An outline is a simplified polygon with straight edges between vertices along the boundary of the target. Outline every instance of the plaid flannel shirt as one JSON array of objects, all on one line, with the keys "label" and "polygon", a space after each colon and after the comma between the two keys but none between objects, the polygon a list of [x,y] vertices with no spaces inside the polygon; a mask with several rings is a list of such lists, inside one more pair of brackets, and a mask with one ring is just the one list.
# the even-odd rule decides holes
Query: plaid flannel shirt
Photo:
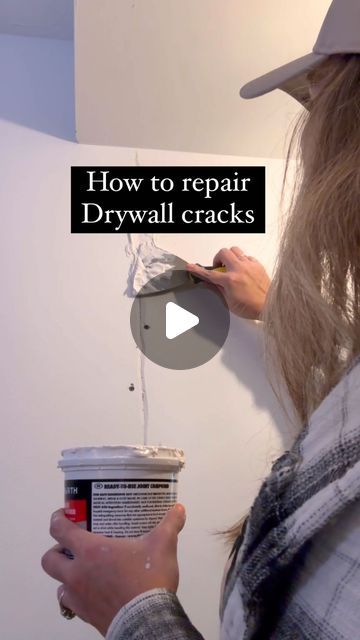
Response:
[{"label": "plaid flannel shirt", "polygon": [[[232,565],[228,573],[221,605],[221,640],[355,640],[360,634],[360,357],[316,410],[293,446],[275,462],[254,503],[248,519],[243,539],[234,546]],[[155,589],[137,597],[120,610],[109,629],[105,640],[202,640],[201,633],[194,628],[175,595],[163,589]]]}]

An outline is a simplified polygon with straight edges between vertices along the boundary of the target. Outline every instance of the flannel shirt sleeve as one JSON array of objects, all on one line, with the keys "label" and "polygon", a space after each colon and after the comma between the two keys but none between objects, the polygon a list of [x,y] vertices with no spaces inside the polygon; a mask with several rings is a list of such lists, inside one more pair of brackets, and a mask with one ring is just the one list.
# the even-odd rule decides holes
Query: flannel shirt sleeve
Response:
[{"label": "flannel shirt sleeve", "polygon": [[295,584],[280,625],[274,636],[274,640],[309,640],[320,636],[324,640],[353,640],[359,637],[360,617],[360,502],[358,501],[349,506],[337,517],[332,520],[313,540],[304,565]]},{"label": "flannel shirt sleeve", "polygon": [[153,589],[138,596],[122,607],[111,623],[106,636],[106,640],[204,640],[200,633],[194,627],[187,616],[176,595],[165,589]]}]

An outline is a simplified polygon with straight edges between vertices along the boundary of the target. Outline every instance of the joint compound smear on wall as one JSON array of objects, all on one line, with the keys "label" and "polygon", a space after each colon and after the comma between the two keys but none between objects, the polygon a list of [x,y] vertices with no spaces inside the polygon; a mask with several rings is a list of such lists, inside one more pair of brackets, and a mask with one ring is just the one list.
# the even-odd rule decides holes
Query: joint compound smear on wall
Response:
[{"label": "joint compound smear on wall", "polygon": [[174,268],[180,269],[185,268],[185,261],[171,253],[157,246],[155,243],[153,234],[128,234],[128,244],[126,248],[126,253],[131,259],[131,265],[129,270],[128,283],[127,289],[125,293],[130,297],[135,297],[143,286],[151,279],[168,270]]}]

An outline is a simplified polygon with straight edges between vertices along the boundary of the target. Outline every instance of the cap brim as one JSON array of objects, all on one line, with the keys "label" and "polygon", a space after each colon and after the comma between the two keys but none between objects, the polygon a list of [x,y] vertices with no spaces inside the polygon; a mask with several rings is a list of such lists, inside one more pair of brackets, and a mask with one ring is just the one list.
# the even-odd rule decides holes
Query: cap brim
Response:
[{"label": "cap brim", "polygon": [[240,90],[240,95],[242,98],[249,99],[261,96],[275,89],[280,89],[286,92],[296,99],[305,106],[309,99],[308,85],[306,77],[307,72],[322,62],[328,55],[314,53],[310,53],[276,69],[244,85]]}]

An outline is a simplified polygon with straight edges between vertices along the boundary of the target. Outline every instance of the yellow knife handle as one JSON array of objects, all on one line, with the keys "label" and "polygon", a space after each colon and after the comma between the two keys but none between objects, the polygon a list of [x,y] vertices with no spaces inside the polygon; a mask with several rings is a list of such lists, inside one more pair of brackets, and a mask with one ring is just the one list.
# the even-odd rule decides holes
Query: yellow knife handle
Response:
[{"label": "yellow knife handle", "polygon": [[[211,266],[204,266],[199,264],[198,266],[210,271],[215,271],[219,272],[226,273],[226,267],[224,266],[215,267]],[[201,278],[194,274],[190,274],[190,278],[194,284],[197,284],[205,281]]]},{"label": "yellow knife handle", "polygon": [[203,268],[210,271],[215,271],[219,272],[226,273],[226,267],[224,266],[220,266],[216,267],[212,266],[207,266],[197,265],[202,267]]}]

